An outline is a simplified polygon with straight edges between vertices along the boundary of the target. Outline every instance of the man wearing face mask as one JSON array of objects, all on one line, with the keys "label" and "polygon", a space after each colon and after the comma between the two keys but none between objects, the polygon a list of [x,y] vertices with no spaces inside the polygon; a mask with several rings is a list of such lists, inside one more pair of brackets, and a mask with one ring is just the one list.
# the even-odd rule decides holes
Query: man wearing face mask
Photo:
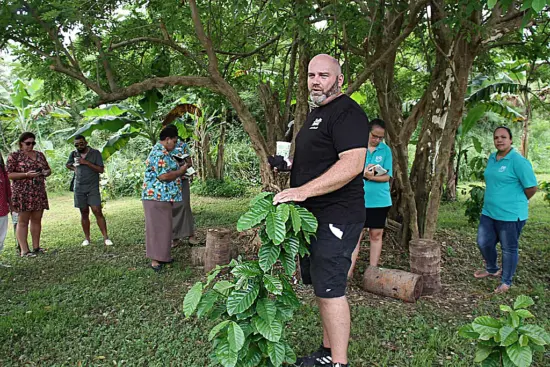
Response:
[{"label": "man wearing face mask", "polygon": [[314,214],[318,221],[318,231],[310,246],[310,256],[300,259],[303,282],[313,284],[322,319],[323,331],[323,341],[320,349],[309,356],[298,358],[296,366],[348,366],[347,352],[350,329],[350,311],[345,295],[348,271],[351,265],[351,257],[360,235],[365,219],[363,183],[362,176],[368,142],[368,118],[359,105],[341,91],[343,79],[339,63],[329,55],[322,54],[316,56],[310,61],[308,69],[308,86],[311,102],[317,107],[311,111],[296,138],[294,159],[291,166],[291,188],[278,193],[274,198],[274,204],[289,202],[298,202]]},{"label": "man wearing face mask", "polygon": [[104,173],[104,166],[101,154],[98,150],[89,147],[85,137],[81,135],[76,135],[74,139],[74,145],[76,150],[72,151],[67,162],[66,167],[75,172],[74,191],[74,203],[75,207],[80,209],[81,215],[81,223],[85,236],[82,246],[88,246],[90,243],[90,223],[89,214],[91,208],[104,239],[104,245],[112,247],[113,243],[108,237],[106,221],[102,212],[99,185],[100,174]]}]

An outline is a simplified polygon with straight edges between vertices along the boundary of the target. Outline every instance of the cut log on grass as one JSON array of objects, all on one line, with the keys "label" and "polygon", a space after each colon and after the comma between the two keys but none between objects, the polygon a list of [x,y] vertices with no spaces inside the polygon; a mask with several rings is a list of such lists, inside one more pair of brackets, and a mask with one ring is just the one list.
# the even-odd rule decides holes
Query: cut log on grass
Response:
[{"label": "cut log on grass", "polygon": [[404,301],[414,303],[422,294],[423,284],[421,275],[415,274],[400,270],[390,269],[385,269],[369,266],[366,270],[363,277],[363,289],[372,293],[384,296],[400,299]]},{"label": "cut log on grass", "polygon": [[410,259],[410,264],[412,272],[423,276],[423,291],[422,295],[430,295],[439,292],[441,289],[441,282],[440,267],[441,255],[440,246],[437,241],[425,239],[419,239],[409,241]]},{"label": "cut log on grass", "polygon": [[205,246],[202,246],[198,247],[192,247],[191,250],[191,262],[193,266],[204,266],[205,264],[205,260],[206,248]]},{"label": "cut log on grass", "polygon": [[204,270],[207,273],[218,265],[225,265],[230,262],[231,248],[231,232],[229,229],[220,228],[216,229],[208,229],[206,237],[206,251],[204,263],[205,263]]}]

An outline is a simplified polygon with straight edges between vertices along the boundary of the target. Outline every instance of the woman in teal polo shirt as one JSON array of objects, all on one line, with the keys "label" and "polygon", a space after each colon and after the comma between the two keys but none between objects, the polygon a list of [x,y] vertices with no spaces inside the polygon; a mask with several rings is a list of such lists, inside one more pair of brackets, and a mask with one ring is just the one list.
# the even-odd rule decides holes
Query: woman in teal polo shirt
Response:
[{"label": "woman in teal polo shirt", "polygon": [[[383,233],[386,222],[387,215],[392,205],[389,180],[392,176],[392,153],[390,149],[383,141],[385,134],[385,122],[380,119],[374,119],[369,123],[370,127],[368,146],[364,172],[364,195],[366,211],[366,219],[364,227],[368,229],[369,233],[370,251],[370,256],[369,260],[370,266],[378,266],[382,247],[382,241]],[[360,244],[363,234],[362,233],[352,256],[352,264],[348,273],[348,277],[352,277],[353,272],[356,260],[359,254]],[[381,174],[378,168],[374,169],[377,165],[381,166],[386,172]]]},{"label": "woman in teal polo shirt", "polygon": [[[501,284],[495,289],[495,293],[503,293],[509,290],[518,262],[518,243],[520,235],[528,217],[528,201],[537,192],[537,181],[530,162],[512,148],[512,133],[508,127],[497,127],[493,133],[495,146],[498,151],[490,155],[484,175],[486,186],[484,201],[477,237],[478,246],[486,264],[486,269],[476,271],[473,275],[477,278],[501,277]],[[502,270],[498,266],[496,245],[499,241],[501,243],[502,253]]]}]

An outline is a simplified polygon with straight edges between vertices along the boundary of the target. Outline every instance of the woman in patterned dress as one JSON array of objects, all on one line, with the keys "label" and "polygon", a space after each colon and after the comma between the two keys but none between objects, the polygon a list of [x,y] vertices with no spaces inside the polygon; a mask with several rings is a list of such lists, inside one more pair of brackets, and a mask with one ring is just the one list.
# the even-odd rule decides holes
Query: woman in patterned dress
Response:
[{"label": "woman in patterned dress", "polygon": [[146,161],[146,167],[142,191],[142,201],[145,215],[146,237],[146,256],[151,259],[151,268],[157,272],[162,269],[163,264],[172,262],[171,253],[172,231],[172,212],[174,203],[182,201],[182,195],[181,178],[190,166],[186,163],[180,167],[170,153],[175,148],[178,138],[178,132],[176,126],[168,125],[161,131],[159,142],[153,147]]},{"label": "woman in patterned dress", "polygon": [[[51,170],[43,153],[34,150],[36,139],[34,134],[30,132],[24,132],[19,138],[19,150],[10,154],[7,161],[7,170],[9,179],[12,180],[12,196],[11,201],[12,211],[17,212],[19,216],[16,232],[17,239],[20,246],[22,257],[33,257],[35,253],[45,252],[40,246],[41,222],[44,210],[49,209],[45,183],[45,178],[51,174]],[[30,251],[27,239],[29,230],[29,222],[32,241],[33,252]]]}]

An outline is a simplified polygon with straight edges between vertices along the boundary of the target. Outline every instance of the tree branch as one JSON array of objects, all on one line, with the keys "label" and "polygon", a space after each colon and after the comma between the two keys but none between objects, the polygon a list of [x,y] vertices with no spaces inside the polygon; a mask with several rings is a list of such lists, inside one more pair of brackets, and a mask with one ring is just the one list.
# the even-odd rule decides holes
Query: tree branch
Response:
[{"label": "tree branch", "polygon": [[351,94],[359,88],[381,64],[385,62],[386,58],[396,50],[400,45],[412,32],[414,30],[420,19],[419,15],[423,7],[429,0],[421,0],[414,3],[409,6],[410,11],[409,16],[409,21],[403,32],[398,37],[391,41],[384,51],[380,53],[378,57],[373,61],[368,63],[370,65],[359,74],[354,82],[350,84],[346,91],[347,94]]},{"label": "tree branch", "polygon": [[104,52],[101,39],[96,35],[93,32],[90,25],[87,25],[88,30],[91,37],[95,44],[102,62],[102,63],[111,92],[117,92],[118,88],[115,78],[115,76],[113,72],[106,54]]},{"label": "tree branch", "polygon": [[200,42],[204,48],[206,52],[208,59],[208,69],[212,77],[222,78],[218,69],[218,61],[210,39],[205,33],[200,17],[197,5],[195,0],[189,0],[189,5],[191,10],[191,14],[197,36]]},{"label": "tree branch", "polygon": [[96,103],[97,105],[124,100],[130,97],[140,95],[149,90],[155,89],[160,89],[169,86],[204,87],[215,92],[219,92],[219,89],[216,83],[209,77],[190,76],[169,76],[167,77],[157,77],[148,79],[138,83],[136,83],[112,93],[108,93],[98,94],[100,98]]},{"label": "tree branch", "polygon": [[138,43],[147,42],[161,44],[165,45],[179,52],[192,60],[201,68],[206,70],[207,66],[194,55],[187,50],[170,39],[163,39],[151,37],[139,37],[113,44],[110,45],[109,50],[113,50],[131,45]]},{"label": "tree branch", "polygon": [[238,58],[242,58],[251,56],[257,53],[268,46],[274,43],[280,39],[281,35],[277,35],[277,36],[267,41],[253,50],[249,52],[243,53],[232,52],[220,50],[214,50],[215,52],[220,54],[234,56],[233,61],[237,59]]}]

